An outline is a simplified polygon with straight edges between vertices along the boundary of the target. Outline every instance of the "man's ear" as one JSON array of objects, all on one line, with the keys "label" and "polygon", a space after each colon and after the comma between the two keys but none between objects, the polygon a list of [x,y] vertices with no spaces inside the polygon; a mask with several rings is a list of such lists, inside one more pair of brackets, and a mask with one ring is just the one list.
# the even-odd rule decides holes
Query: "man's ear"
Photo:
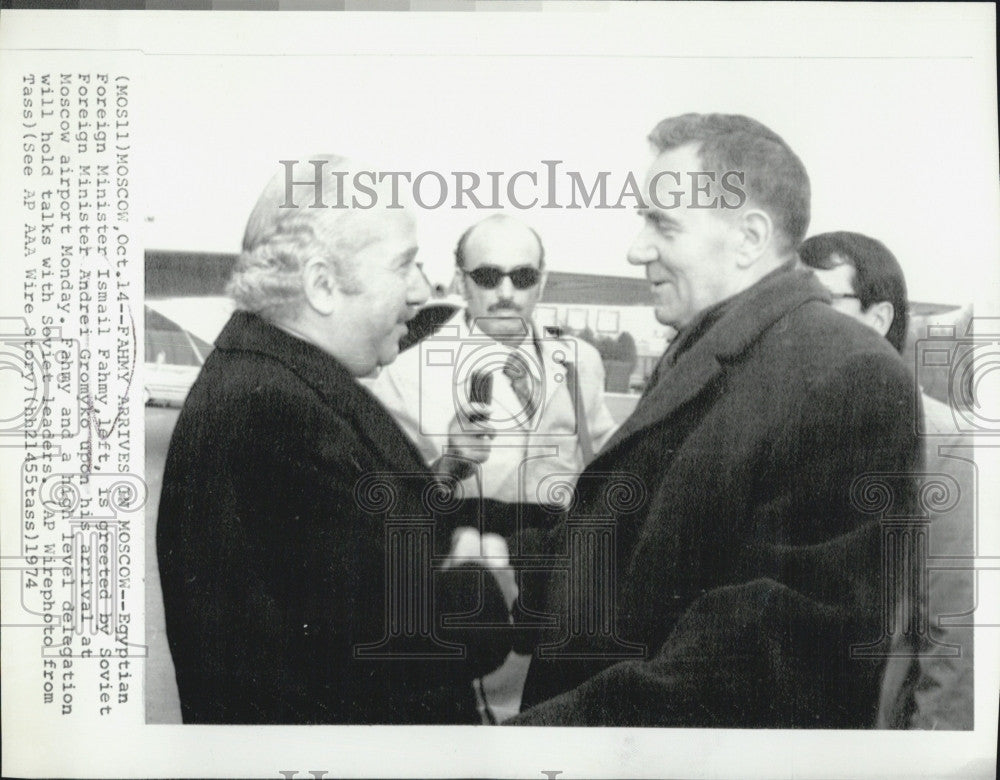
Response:
[{"label": "man's ear", "polygon": [[323,258],[314,256],[305,262],[303,270],[303,285],[305,298],[310,307],[322,315],[330,315],[336,308],[336,301],[340,293],[339,286],[331,265]]},{"label": "man's ear", "polygon": [[751,208],[739,216],[737,225],[738,231],[737,264],[743,268],[750,267],[763,255],[772,242],[774,235],[774,226],[771,217],[761,209]]},{"label": "man's ear", "polygon": [[862,316],[867,324],[883,336],[886,336],[893,322],[895,313],[893,304],[887,301],[880,301],[874,303],[862,312]]}]

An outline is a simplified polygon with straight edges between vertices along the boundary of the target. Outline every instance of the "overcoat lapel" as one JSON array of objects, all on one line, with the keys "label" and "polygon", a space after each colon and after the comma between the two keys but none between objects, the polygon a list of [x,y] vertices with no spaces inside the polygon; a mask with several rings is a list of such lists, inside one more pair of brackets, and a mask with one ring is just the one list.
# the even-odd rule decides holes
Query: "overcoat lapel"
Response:
[{"label": "overcoat lapel", "polygon": [[385,462],[387,472],[410,472],[423,466],[417,450],[402,433],[385,408],[334,358],[316,346],[285,332],[255,314],[237,310],[216,340],[216,347],[222,351],[237,350],[259,353],[280,362],[316,391],[323,401],[351,424],[358,436],[368,442]]},{"label": "overcoat lapel", "polygon": [[809,269],[795,267],[782,267],[739,295],[728,311],[670,367],[662,370],[657,383],[641,400],[632,414],[603,448],[597,460],[611,453],[634,436],[671,417],[685,404],[700,395],[722,372],[726,364],[736,359],[767,330],[794,309],[811,300],[829,301],[829,294]]},{"label": "overcoat lapel", "polygon": [[632,413],[602,449],[600,456],[605,456],[632,437],[671,415],[686,402],[696,397],[721,372],[722,367],[714,354],[696,344],[690,352],[682,357],[675,367],[665,372],[658,383],[640,402]]}]

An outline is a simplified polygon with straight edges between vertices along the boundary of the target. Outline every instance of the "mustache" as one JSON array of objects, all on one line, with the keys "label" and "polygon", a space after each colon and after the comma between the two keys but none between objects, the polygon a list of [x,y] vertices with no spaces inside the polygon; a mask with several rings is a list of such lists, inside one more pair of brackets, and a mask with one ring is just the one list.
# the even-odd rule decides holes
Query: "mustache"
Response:
[{"label": "mustache", "polygon": [[488,312],[493,313],[501,311],[513,311],[521,314],[521,308],[517,306],[511,301],[498,301],[498,302],[488,307]]}]

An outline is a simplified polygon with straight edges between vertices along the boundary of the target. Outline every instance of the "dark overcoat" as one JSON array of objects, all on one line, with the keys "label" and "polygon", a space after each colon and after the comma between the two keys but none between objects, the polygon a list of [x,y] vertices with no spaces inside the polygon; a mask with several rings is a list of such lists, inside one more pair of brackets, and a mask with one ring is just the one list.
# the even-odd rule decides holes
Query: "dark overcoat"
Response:
[{"label": "dark overcoat", "polygon": [[331,356],[250,313],[236,312],[219,337],[177,420],[166,464],[157,527],[157,548],[169,639],[185,723],[478,723],[470,680],[501,663],[508,648],[495,644],[492,633],[445,625],[448,613],[468,613],[481,622],[506,622],[506,608],[496,583],[481,570],[438,570],[453,527],[463,521],[453,513],[456,503],[435,482],[413,447],[378,402]]},{"label": "dark overcoat", "polygon": [[[877,657],[886,629],[881,556],[882,516],[907,514],[915,497],[911,480],[891,476],[917,469],[920,457],[914,417],[913,383],[897,353],[878,334],[830,308],[826,292],[809,271],[787,267],[772,273],[725,306],[722,315],[669,367],[665,366],[632,415],[580,477],[576,507],[548,540],[553,572],[541,598],[525,587],[521,598],[526,611],[559,616],[559,626],[544,634],[528,674],[522,714],[512,722],[535,725],[628,725],[867,728],[874,725],[883,660]],[[604,517],[613,519],[613,537],[586,530]],[[876,482],[895,492],[887,503]],[[614,545],[606,562],[600,545]]]}]

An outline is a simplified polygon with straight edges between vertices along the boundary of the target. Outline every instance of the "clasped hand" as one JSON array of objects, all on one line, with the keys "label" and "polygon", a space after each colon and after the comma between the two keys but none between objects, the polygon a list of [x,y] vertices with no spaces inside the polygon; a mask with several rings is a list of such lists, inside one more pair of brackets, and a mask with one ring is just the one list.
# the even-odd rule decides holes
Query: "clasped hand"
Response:
[{"label": "clasped hand", "polygon": [[476,529],[469,527],[460,527],[452,535],[452,548],[448,558],[445,562],[444,568],[456,567],[466,563],[478,564],[491,572],[496,579],[503,594],[508,610],[511,609],[518,595],[518,589],[513,570],[510,564],[508,546],[503,537],[493,533],[480,534]]}]

